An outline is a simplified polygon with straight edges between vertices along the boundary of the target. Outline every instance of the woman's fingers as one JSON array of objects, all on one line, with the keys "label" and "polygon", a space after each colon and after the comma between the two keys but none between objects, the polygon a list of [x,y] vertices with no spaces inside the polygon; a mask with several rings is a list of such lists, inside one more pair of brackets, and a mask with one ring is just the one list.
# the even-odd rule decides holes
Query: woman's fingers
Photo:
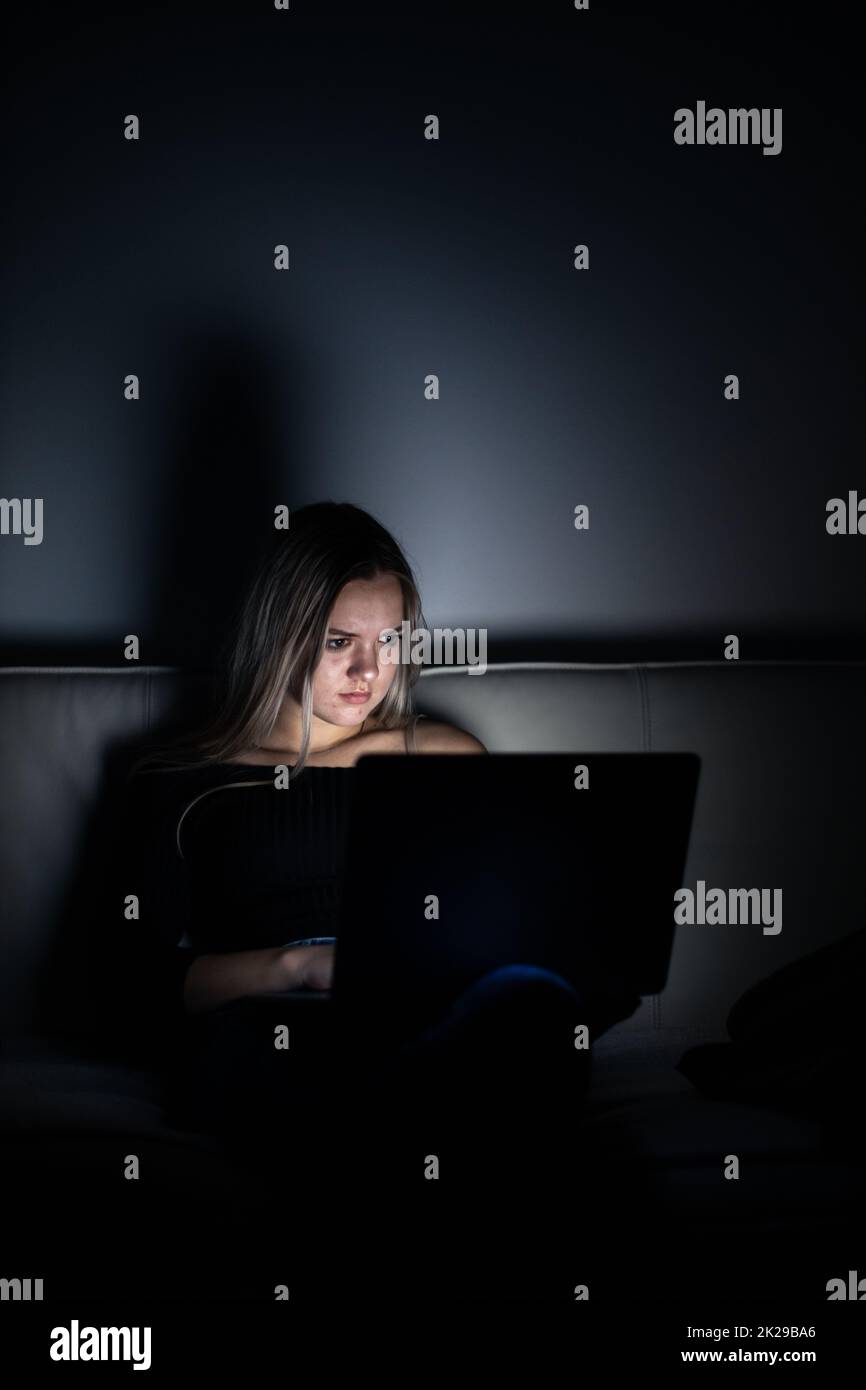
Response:
[{"label": "woman's fingers", "polygon": [[323,990],[331,988],[334,965],[334,946],[329,946],[309,947],[309,963],[305,966],[302,977],[302,984],[307,988]]}]

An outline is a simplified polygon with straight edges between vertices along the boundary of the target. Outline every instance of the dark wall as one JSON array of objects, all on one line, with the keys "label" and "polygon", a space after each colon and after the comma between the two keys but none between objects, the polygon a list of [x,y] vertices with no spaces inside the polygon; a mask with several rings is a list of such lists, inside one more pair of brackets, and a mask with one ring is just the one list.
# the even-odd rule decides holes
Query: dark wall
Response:
[{"label": "dark wall", "polygon": [[[795,14],[789,5],[645,5],[538,0],[523,7],[465,3],[389,6],[292,2],[288,13],[239,1],[236,5],[39,6],[15,22],[6,85],[1,497],[43,499],[43,543],[0,535],[0,660],[122,660],[122,637],[139,633],[143,659],[208,665],[280,502],[293,508],[329,496],[370,508],[401,540],[418,570],[430,624],[486,626],[489,657],[721,654],[724,634],[739,633],[744,657],[864,654],[866,535],[828,536],[826,501],[866,487],[862,448],[862,226],[853,212],[861,178],[858,55],[841,5]],[[697,104],[783,109],[781,154],[753,146],[679,147],[673,139],[675,109]],[[590,271],[573,269],[572,247],[589,244]],[[289,245],[290,270],[273,269],[275,244]],[[126,374],[140,376],[141,400],[124,400]],[[739,375],[741,399],[724,400],[725,374]],[[589,504],[590,530],[573,529],[576,504]],[[127,114],[141,118],[140,140],[123,139]],[[441,399],[424,400],[427,374],[439,374]],[[442,122],[439,141],[423,138],[430,112]]]}]

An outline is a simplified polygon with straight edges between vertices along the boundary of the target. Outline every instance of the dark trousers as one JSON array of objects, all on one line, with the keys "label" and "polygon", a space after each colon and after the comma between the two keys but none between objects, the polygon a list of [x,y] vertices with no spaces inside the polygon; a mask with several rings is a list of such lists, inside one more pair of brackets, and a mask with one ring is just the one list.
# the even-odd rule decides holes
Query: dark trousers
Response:
[{"label": "dark trousers", "polygon": [[[532,965],[511,965],[488,972],[458,996],[441,1019],[391,1048],[358,1010],[343,1015],[331,1000],[269,997],[241,1000],[189,1020],[173,1094],[174,1123],[221,1135],[239,1155],[255,1153],[264,1144],[275,1157],[281,1173],[304,1171],[304,1155],[316,1166],[340,1139],[376,1160],[373,1149],[387,1150],[381,1160],[386,1168],[421,1150],[435,1155],[444,1144],[451,1155],[461,1145],[461,1165],[506,1143],[525,1158],[535,1153],[544,1167],[545,1142],[574,1128],[591,1077],[591,1042],[638,1007],[640,996],[611,978],[581,993],[558,974]],[[576,1046],[582,1024],[589,1046]],[[274,1044],[287,1033],[288,1047]]]},{"label": "dark trousers", "polygon": [[[292,1283],[294,1297],[328,1298],[347,1287],[368,1288],[371,1260],[391,1273],[390,1297],[413,1296],[420,1287],[473,1297],[480,1288],[536,1291],[545,1277],[556,1290],[567,1287],[548,1248],[552,1234],[567,1271],[585,1243],[588,1200],[597,1187],[582,1165],[579,1116],[591,1073],[591,1048],[574,1047],[581,1024],[588,1028],[590,1042],[638,1007],[640,996],[608,977],[579,992],[558,974],[526,964],[493,969],[464,991],[435,1023],[390,1046],[357,1009],[344,1015],[332,1001],[262,998],[239,1001],[189,1021],[185,1052],[175,1079],[176,1124],[218,1133],[248,1172],[249,1189],[266,1195],[266,1218],[257,1224],[256,1251],[239,1262],[266,1285],[265,1269]],[[288,1028],[289,1048],[273,1046]]]}]

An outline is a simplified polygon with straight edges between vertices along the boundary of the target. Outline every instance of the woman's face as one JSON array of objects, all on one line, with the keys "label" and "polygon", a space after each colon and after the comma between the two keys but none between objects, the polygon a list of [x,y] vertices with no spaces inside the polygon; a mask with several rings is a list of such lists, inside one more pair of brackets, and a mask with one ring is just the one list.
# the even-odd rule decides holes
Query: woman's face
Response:
[{"label": "woman's face", "polygon": [[[395,629],[399,634],[403,617],[402,589],[396,576],[388,575],[369,580],[353,580],[344,585],[331,610],[322,656],[314,674],[313,691],[313,714],[317,718],[342,727],[360,726],[382,700],[399,668],[393,657],[395,639],[388,640],[382,637],[384,629]],[[368,692],[369,699],[354,701],[343,697],[354,691]],[[390,645],[393,659],[384,655]]]}]

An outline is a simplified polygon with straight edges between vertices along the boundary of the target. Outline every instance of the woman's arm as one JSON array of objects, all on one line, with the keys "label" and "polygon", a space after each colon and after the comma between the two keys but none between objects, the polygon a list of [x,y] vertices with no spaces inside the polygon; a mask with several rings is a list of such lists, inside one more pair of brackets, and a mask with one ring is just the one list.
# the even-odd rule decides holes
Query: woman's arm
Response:
[{"label": "woman's arm", "polygon": [[276,951],[271,948],[227,953],[199,955],[195,957],[187,970],[183,985],[183,1005],[188,1014],[200,1013],[237,998],[271,992],[276,986],[271,982],[277,966]]},{"label": "woman's arm", "polygon": [[317,954],[330,948],[301,946],[289,948],[280,947],[225,953],[200,955],[195,958],[186,973],[183,990],[183,1001],[186,1012],[192,1014],[203,1012],[235,999],[307,987],[305,977],[307,970],[318,958]]},{"label": "woman's arm", "polygon": [[[179,798],[176,785],[160,783],[158,774],[141,774],[126,784],[115,812],[115,834],[108,900],[102,916],[103,930],[93,982],[100,997],[98,1004],[125,1034],[141,1033],[145,1042],[180,1025],[185,1016],[203,1013],[236,999],[303,988],[322,989],[329,985],[326,961],[333,962],[333,947],[320,944],[328,938],[308,938],[274,947],[236,951],[199,953],[183,943],[194,918],[194,894],[187,866],[177,853],[174,829],[185,792]],[[122,908],[129,893],[137,896],[139,909],[134,919],[126,921]]]}]

